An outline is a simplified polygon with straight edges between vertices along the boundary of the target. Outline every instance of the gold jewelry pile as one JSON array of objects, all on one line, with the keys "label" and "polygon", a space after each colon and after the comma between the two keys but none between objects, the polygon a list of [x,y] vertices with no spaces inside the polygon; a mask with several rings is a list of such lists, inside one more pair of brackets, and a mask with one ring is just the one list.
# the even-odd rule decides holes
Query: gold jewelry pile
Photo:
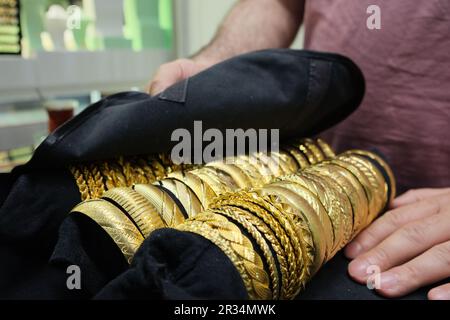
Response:
[{"label": "gold jewelry pile", "polygon": [[82,200],[97,199],[101,198],[107,190],[120,187],[130,187],[135,184],[139,183],[141,184],[152,183],[157,180],[166,177],[169,173],[180,170],[186,170],[192,167],[191,165],[174,165],[167,155],[155,155],[157,156],[125,157],[119,157],[118,159],[90,164],[83,164],[72,166],[70,170],[74,177],[78,186]]},{"label": "gold jewelry pile", "polygon": [[321,140],[315,141],[307,139],[282,148],[281,152],[238,157],[208,164],[201,168],[189,171],[172,171],[166,178],[151,184],[136,184],[131,188],[114,188],[104,193],[101,199],[83,201],[71,211],[85,214],[98,223],[113,239],[129,262],[146,237],[153,231],[166,226],[198,234],[211,241],[226,254],[239,273],[251,299],[290,299],[295,297],[322,265],[364,228],[383,210],[395,194],[395,181],[389,166],[377,155],[364,151],[354,150],[335,156],[330,147]]}]

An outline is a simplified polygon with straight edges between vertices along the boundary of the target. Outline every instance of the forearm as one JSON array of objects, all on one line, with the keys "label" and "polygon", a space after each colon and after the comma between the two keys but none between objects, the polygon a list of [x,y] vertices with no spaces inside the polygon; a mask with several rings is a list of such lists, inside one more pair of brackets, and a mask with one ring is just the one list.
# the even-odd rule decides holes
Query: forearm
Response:
[{"label": "forearm", "polygon": [[294,40],[300,26],[303,15],[304,0],[240,0],[232,9],[219,28],[213,40],[197,54],[194,56],[194,60],[202,61],[218,62],[239,54],[260,49],[273,48],[281,48],[288,47]]}]

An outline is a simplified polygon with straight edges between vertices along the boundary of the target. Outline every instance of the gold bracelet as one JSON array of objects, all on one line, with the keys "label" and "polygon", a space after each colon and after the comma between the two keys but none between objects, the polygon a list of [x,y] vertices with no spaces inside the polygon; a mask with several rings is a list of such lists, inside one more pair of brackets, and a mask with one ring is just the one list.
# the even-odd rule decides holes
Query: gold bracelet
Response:
[{"label": "gold bracelet", "polygon": [[377,199],[375,194],[371,187],[370,182],[366,175],[354,164],[350,162],[345,162],[336,158],[329,161],[339,167],[343,169],[340,173],[348,175],[351,179],[355,178],[358,182],[357,184],[355,181],[355,186],[359,184],[362,188],[366,196],[368,203],[369,211],[366,220],[365,224],[368,225],[374,216],[378,214],[378,210],[377,209],[381,200]]},{"label": "gold bracelet", "polygon": [[327,158],[320,148],[317,146],[315,141],[309,138],[306,138],[302,140],[302,141],[306,148],[308,148],[314,155],[318,162],[320,162],[326,159]]},{"label": "gold bracelet", "polygon": [[326,247],[325,257],[325,261],[328,261],[332,254],[335,242],[336,241],[333,228],[332,221],[328,214],[326,210],[318,198],[309,190],[300,185],[286,181],[271,184],[270,186],[283,188],[291,191],[304,200],[301,203],[302,207],[298,209],[305,210],[312,210],[316,213],[323,228],[323,238],[325,239]]},{"label": "gold bracelet", "polygon": [[283,202],[296,209],[302,220],[306,222],[311,233],[314,249],[313,256],[308,258],[309,264],[305,265],[305,270],[307,270],[307,274],[310,276],[314,275],[322,265],[326,259],[327,247],[327,240],[324,239],[324,230],[322,225],[318,216],[302,197],[300,197],[293,192],[289,190],[274,186],[268,185],[260,190],[260,194],[267,196],[276,197],[280,198],[282,202]]},{"label": "gold bracelet", "polygon": [[217,196],[224,193],[236,191],[239,187],[232,178],[226,173],[216,168],[212,167],[202,167],[202,168],[190,171],[190,173],[196,176],[206,183],[214,192]]},{"label": "gold bracelet", "polygon": [[259,230],[248,220],[248,216],[252,216],[249,212],[243,209],[234,207],[223,207],[219,210],[209,210],[212,212],[223,215],[233,220],[242,226],[255,241],[259,247],[265,259],[267,267],[269,271],[269,276],[271,281],[272,293],[272,299],[278,299],[280,295],[279,273],[278,269],[276,265],[275,259],[270,248],[265,239]]},{"label": "gold bracelet", "polygon": [[292,156],[296,161],[298,163],[299,169],[303,169],[309,166],[310,164],[307,159],[301,151],[300,153],[300,150],[291,146],[284,146],[283,145],[282,150],[284,150]]},{"label": "gold bracelet", "polygon": [[379,182],[372,171],[363,163],[362,163],[353,157],[345,156],[340,156],[334,160],[337,161],[341,161],[348,164],[348,168],[350,172],[359,171],[361,175],[357,176],[358,180],[363,181],[363,178],[359,177],[362,175],[366,178],[362,184],[365,186],[366,194],[368,194],[368,198],[371,203],[372,212],[370,212],[368,219],[368,223],[374,220],[379,214],[384,207],[385,202],[384,195],[384,190],[381,189]]},{"label": "gold bracelet", "polygon": [[347,154],[351,155],[355,154],[367,157],[377,162],[385,171],[390,181],[389,185],[390,185],[391,190],[389,200],[388,198],[388,203],[392,202],[396,195],[396,181],[395,177],[391,168],[380,156],[375,153],[362,150],[350,150],[346,152],[343,154]]},{"label": "gold bracelet", "polygon": [[316,141],[317,144],[322,151],[328,159],[333,158],[337,155],[335,153],[329,144],[322,140],[323,139],[318,138]]},{"label": "gold bracelet", "polygon": [[266,232],[265,234],[270,240],[272,247],[277,254],[277,259],[279,263],[282,276],[281,297],[287,299],[289,296],[289,287],[291,284],[291,280],[290,275],[298,272],[297,263],[294,256],[288,253],[293,252],[293,248],[290,243],[285,234],[283,234],[281,230],[278,234],[275,231],[277,222],[271,217],[267,217],[268,213],[262,208],[251,203],[234,198],[220,197],[212,209],[215,210],[221,210],[228,207],[244,210],[251,213],[253,217],[251,220],[261,231]]},{"label": "gold bracelet", "polygon": [[269,277],[265,271],[261,257],[256,253],[250,240],[242,234],[238,227],[223,216],[206,211],[193,218],[189,219],[183,224],[177,227],[177,230],[193,232],[198,234],[209,240],[216,245],[226,254],[241,276],[250,299],[266,300],[273,296],[269,286]]},{"label": "gold bracelet", "polygon": [[351,204],[352,210],[353,231],[352,234],[355,235],[365,227],[367,222],[369,212],[368,201],[362,186],[352,174],[344,168],[325,162],[323,164],[315,167],[311,167],[308,171],[317,174],[322,177],[331,179],[330,183],[341,189],[341,190],[349,199]]},{"label": "gold bracelet", "polygon": [[[266,207],[257,204],[262,200],[256,200],[246,192],[224,194],[215,200],[214,208],[219,208],[225,206],[233,206],[242,208],[251,212],[269,226],[273,233],[280,243],[287,261],[288,273],[288,277],[282,277],[282,298],[290,299],[294,297],[294,291],[300,281],[301,273],[303,262],[299,253],[300,245],[298,245],[298,237],[292,232],[287,232],[280,223],[278,218]],[[272,210],[278,210],[273,207]],[[290,237],[294,237],[296,239],[291,239]]]},{"label": "gold bracelet", "polygon": [[170,191],[180,202],[186,211],[189,217],[193,217],[201,212],[205,209],[202,205],[196,194],[184,183],[172,178],[166,178],[155,183]]},{"label": "gold bracelet", "polygon": [[181,210],[172,198],[165,192],[159,188],[153,185],[148,184],[146,185],[134,185],[133,189],[147,199],[156,209],[167,226],[171,227],[175,226],[184,222],[185,218]]},{"label": "gold bracelet", "polygon": [[316,186],[318,191],[323,197],[327,211],[332,221],[336,237],[336,241],[332,255],[333,256],[351,239],[353,228],[353,210],[349,198],[346,196],[344,191],[341,186],[338,186],[327,177],[313,174],[309,172],[300,172],[299,175],[303,176]]},{"label": "gold bracelet", "polygon": [[132,189],[123,187],[121,188],[114,188],[108,191],[103,195],[102,199],[108,199],[112,201],[120,207],[126,212],[127,212],[145,238],[147,238],[153,231],[167,226],[160,216],[156,208],[144,197]]},{"label": "gold bracelet", "polygon": [[126,216],[120,209],[107,201],[98,199],[96,200],[90,200],[82,202],[76,206],[71,211],[71,213],[80,213],[86,215],[97,223],[100,227],[104,229],[117,245],[128,263],[131,263],[133,257],[136,252],[144,240],[144,238],[137,228]]},{"label": "gold bracelet", "polygon": [[197,176],[189,172],[176,171],[176,172],[171,173],[167,176],[170,178],[176,179],[180,181],[190,188],[195,194],[198,198],[203,208],[208,208],[212,200],[217,196],[211,187]]}]

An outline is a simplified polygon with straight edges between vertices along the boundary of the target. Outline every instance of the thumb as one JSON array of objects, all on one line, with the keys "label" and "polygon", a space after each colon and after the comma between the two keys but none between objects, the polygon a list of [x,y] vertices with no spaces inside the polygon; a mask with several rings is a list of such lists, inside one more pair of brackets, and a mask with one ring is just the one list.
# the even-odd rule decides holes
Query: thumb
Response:
[{"label": "thumb", "polygon": [[199,72],[200,68],[194,61],[187,59],[180,59],[172,62],[161,65],[157,71],[151,82],[147,91],[152,95],[158,94],[177,82],[189,77]]}]

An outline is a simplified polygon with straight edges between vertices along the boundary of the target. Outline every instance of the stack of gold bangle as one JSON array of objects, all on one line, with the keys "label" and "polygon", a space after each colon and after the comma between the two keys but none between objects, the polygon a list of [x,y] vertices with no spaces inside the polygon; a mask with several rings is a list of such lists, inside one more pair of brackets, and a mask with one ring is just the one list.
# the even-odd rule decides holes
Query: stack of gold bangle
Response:
[{"label": "stack of gold bangle", "polygon": [[[71,167],[84,200],[100,199],[111,203],[121,210],[125,212],[140,235],[142,242],[151,232],[159,227],[173,227],[207,209],[214,198],[221,194],[236,191],[242,188],[259,187],[284,174],[293,173],[312,164],[317,161],[334,155],[330,147],[321,140],[303,139],[291,143],[282,148],[279,152],[261,153],[240,156],[210,163],[198,169],[188,165],[174,165],[167,156],[160,156],[120,158],[116,161],[110,161],[99,164],[83,165]],[[95,209],[83,210],[91,205],[90,201],[82,206],[78,206],[71,211],[85,213],[106,230],[111,237],[117,239],[117,232],[112,230],[109,223],[104,226],[104,210],[95,215]],[[129,262],[133,255],[128,247],[123,245],[127,241],[115,241]],[[162,221],[158,223],[149,223],[151,215],[157,215]],[[91,202],[97,207],[97,202]],[[314,155],[308,159],[308,155]]]},{"label": "stack of gold bangle", "polygon": [[151,184],[138,182],[131,188],[121,187],[104,192],[101,199],[83,202],[71,211],[87,215],[98,223],[113,239],[129,262],[143,241],[152,231],[164,227],[175,227],[180,230],[196,233],[208,239],[224,252],[239,273],[251,299],[290,299],[296,296],[308,280],[351,239],[377,217],[395,195],[395,181],[389,166],[377,155],[369,152],[354,150],[335,156],[330,147],[321,140],[306,139],[284,146],[280,151],[266,154],[260,153],[212,163],[190,171],[173,171],[166,177]]},{"label": "stack of gold bangle", "polygon": [[75,179],[81,195],[81,200],[97,199],[101,198],[106,191],[113,188],[124,187],[130,187],[135,184],[148,184],[165,177],[170,173],[175,171],[191,169],[193,165],[176,165],[165,155],[150,156],[120,157],[117,159],[89,164],[78,164],[69,168]]},{"label": "stack of gold bangle", "polygon": [[[395,183],[392,173],[387,164],[374,154],[362,151],[350,151],[292,174],[286,175],[260,188],[221,195],[214,199],[207,210],[187,220],[175,228],[199,234],[215,243],[210,233],[203,230],[215,229],[227,244],[219,246],[238,270],[247,289],[250,299],[289,299],[294,298],[317,271],[360,231],[373,221],[383,210],[396,193],[393,187]],[[234,239],[253,239],[251,249],[259,258],[252,258],[257,266],[263,265],[265,274],[257,267],[256,279],[252,278],[247,270],[241,270],[237,267],[244,262],[241,258],[236,260],[236,253],[229,249],[234,247]],[[248,286],[245,281],[249,279],[255,286]],[[230,228],[229,223],[234,224],[240,228]],[[256,285],[261,290],[255,291]],[[227,226],[222,231],[221,226]]]}]

